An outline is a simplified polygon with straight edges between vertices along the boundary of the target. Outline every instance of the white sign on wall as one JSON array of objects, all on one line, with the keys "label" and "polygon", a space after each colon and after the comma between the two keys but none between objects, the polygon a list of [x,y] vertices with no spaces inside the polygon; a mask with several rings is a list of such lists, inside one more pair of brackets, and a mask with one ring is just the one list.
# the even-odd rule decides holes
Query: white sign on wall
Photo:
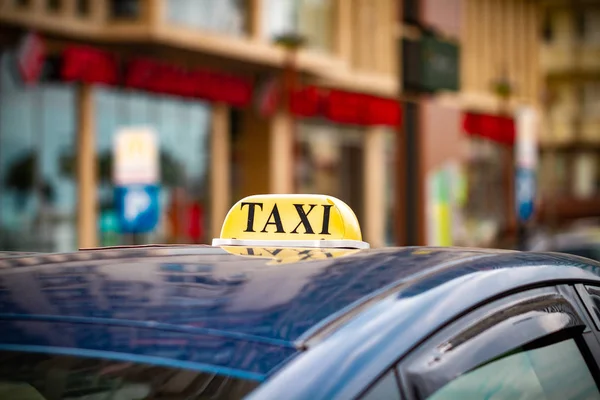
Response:
[{"label": "white sign on wall", "polygon": [[159,153],[157,136],[152,129],[145,127],[138,128],[123,128],[118,131],[114,138],[113,149],[114,160],[113,167],[113,180],[115,185],[120,186],[139,184],[153,185],[159,182]]},{"label": "white sign on wall", "polygon": [[516,119],[516,141],[515,154],[517,167],[536,169],[538,160],[537,145],[538,116],[534,108],[522,106],[517,112]]},{"label": "white sign on wall", "polygon": [[516,128],[516,135],[515,158],[516,167],[515,184],[515,202],[518,219],[524,222],[529,220],[534,215],[537,184],[536,171],[538,159],[537,150],[538,115],[534,109],[530,107],[522,107],[517,111]]}]

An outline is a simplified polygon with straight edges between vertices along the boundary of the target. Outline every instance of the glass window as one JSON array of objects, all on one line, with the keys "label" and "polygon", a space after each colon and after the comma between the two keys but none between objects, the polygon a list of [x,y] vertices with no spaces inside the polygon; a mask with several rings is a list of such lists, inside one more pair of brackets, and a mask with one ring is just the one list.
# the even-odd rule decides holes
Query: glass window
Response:
[{"label": "glass window", "polygon": [[97,115],[97,150],[100,176],[99,197],[99,225],[101,245],[112,245],[130,243],[133,238],[118,234],[118,228],[112,179],[113,137],[119,129],[126,128],[149,127],[157,136],[159,149],[160,169],[160,218],[158,226],[150,234],[135,238],[136,245],[147,242],[160,243],[206,243],[208,239],[206,229],[208,225],[208,135],[210,123],[210,109],[207,103],[195,100],[185,100],[177,97],[105,88],[98,88],[95,93]]},{"label": "glass window", "polygon": [[503,156],[503,146],[494,143],[486,139],[473,138],[469,139],[469,158],[467,168],[467,192],[465,209],[466,226],[475,245],[489,245],[497,236],[507,219],[506,198],[503,188],[506,187],[503,174],[505,163]]},{"label": "glass window", "polygon": [[583,84],[583,104],[584,112],[588,118],[593,118],[599,114],[600,114],[600,82],[588,81]]},{"label": "glass window", "polygon": [[247,8],[249,2],[242,0],[167,0],[167,14],[168,22],[177,25],[219,33],[236,36],[241,36],[245,34],[246,30]]},{"label": "glass window", "polygon": [[264,0],[262,3],[262,35],[268,40],[272,40],[283,34],[295,33],[299,34],[305,38],[307,42],[307,46],[312,49],[328,52],[332,51],[333,41],[333,4],[332,0]]},{"label": "glass window", "polygon": [[110,0],[110,14],[112,18],[119,19],[135,19],[139,18],[141,14],[140,5],[140,0]]},{"label": "glass window", "polygon": [[400,400],[400,396],[399,387],[396,376],[394,370],[388,372],[365,393],[361,398],[361,400],[379,400],[383,399],[388,400]]},{"label": "glass window", "polygon": [[529,350],[519,351],[493,361],[464,374],[452,381],[432,395],[431,400],[472,398],[481,399],[489,398],[498,399],[537,399],[556,400],[569,399],[573,400],[594,399],[600,398],[600,394],[589,369],[575,341],[571,339],[565,341]]},{"label": "glass window", "polygon": [[347,203],[355,213],[360,222],[363,218],[363,196],[364,192],[363,171],[364,145],[363,141],[364,133],[360,129],[326,124],[312,123],[300,123],[298,127],[299,135],[300,157],[297,169],[300,193],[320,193],[334,196]]},{"label": "glass window", "polygon": [[591,8],[591,9],[586,10],[583,16],[584,22],[584,39],[586,43],[593,44],[600,44],[600,9]]},{"label": "glass window", "polygon": [[597,175],[596,177],[597,169],[597,158],[595,154],[585,153],[575,154],[573,162],[572,191],[576,198],[590,198],[596,193]]},{"label": "glass window", "polygon": [[258,386],[258,382],[240,379],[216,374],[185,370],[138,363],[113,361],[100,359],[44,354],[12,352],[0,352],[0,399],[41,399],[98,400],[110,400],[159,398],[180,399],[188,398],[227,399],[241,399]]},{"label": "glass window", "polygon": [[78,247],[75,233],[76,181],[71,174],[66,173],[62,160],[63,152],[75,152],[75,93],[73,85],[42,82],[35,86],[24,87],[12,69],[14,59],[7,53],[2,59],[0,68],[0,249],[7,250],[54,252],[71,251]]},{"label": "glass window", "polygon": [[90,10],[90,0],[77,0],[77,13],[81,16],[86,16],[89,14]]}]

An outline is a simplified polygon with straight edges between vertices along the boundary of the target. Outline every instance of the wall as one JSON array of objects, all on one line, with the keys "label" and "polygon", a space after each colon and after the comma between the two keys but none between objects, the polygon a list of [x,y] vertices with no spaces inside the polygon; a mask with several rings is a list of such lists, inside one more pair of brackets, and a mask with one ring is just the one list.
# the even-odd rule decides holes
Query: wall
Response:
[{"label": "wall", "polygon": [[539,11],[537,2],[533,0],[463,0],[464,20],[462,31],[461,81],[463,90],[471,100],[467,105],[477,108],[484,106],[492,108],[498,103],[493,95],[492,86],[494,81],[504,76],[512,83],[514,89],[513,100],[536,104],[540,95],[540,78],[538,46]]}]

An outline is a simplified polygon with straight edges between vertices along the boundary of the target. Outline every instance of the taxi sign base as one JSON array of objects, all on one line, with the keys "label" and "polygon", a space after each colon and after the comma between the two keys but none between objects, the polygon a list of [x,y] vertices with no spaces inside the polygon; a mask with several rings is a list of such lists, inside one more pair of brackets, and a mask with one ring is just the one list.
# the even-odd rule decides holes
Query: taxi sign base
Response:
[{"label": "taxi sign base", "polygon": [[351,240],[251,240],[229,239],[219,239],[215,238],[212,242],[212,246],[248,246],[289,247],[323,248],[338,248],[361,249],[369,249],[370,247],[369,243],[363,241]]}]

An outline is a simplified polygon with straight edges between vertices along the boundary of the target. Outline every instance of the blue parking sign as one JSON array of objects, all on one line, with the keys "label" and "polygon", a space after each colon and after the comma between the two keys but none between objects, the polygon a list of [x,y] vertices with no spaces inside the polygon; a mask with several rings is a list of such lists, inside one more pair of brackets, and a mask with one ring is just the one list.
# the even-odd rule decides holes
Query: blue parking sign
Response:
[{"label": "blue parking sign", "polygon": [[516,198],[517,215],[520,221],[526,222],[531,218],[534,212],[536,185],[535,171],[531,168],[518,167],[516,173],[516,180],[515,178],[516,188],[515,192]]},{"label": "blue parking sign", "polygon": [[129,185],[115,187],[115,199],[118,216],[119,225],[121,233],[146,233],[152,231],[158,223],[159,217],[159,187],[156,185]]}]

